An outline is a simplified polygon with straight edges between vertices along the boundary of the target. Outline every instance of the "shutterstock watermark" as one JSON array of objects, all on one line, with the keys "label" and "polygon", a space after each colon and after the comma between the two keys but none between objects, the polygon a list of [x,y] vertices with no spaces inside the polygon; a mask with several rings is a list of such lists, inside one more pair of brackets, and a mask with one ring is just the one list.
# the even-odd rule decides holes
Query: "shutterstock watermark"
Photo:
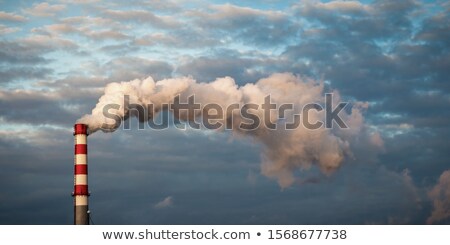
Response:
[{"label": "shutterstock watermark", "polygon": [[[124,95],[123,106],[116,104],[108,104],[103,107],[103,115],[107,118],[112,119],[119,125],[122,119],[117,112],[126,108],[126,112],[123,117],[123,129],[127,130],[132,128],[130,120],[125,120],[131,117],[137,117],[140,122],[137,129],[145,129],[145,125],[152,129],[159,130],[167,129],[171,124],[180,129],[192,128],[195,129],[207,128],[205,129],[222,129],[233,130],[236,126],[240,130],[247,131],[256,130],[262,127],[271,130],[276,130],[281,126],[287,130],[293,130],[299,127],[303,127],[307,129],[314,130],[321,128],[332,128],[336,126],[344,129],[349,128],[339,114],[348,104],[348,102],[341,102],[333,107],[333,94],[328,92],[325,96],[325,102],[324,106],[318,103],[308,103],[302,106],[301,111],[298,105],[291,103],[285,103],[281,104],[273,103],[269,94],[264,99],[264,103],[260,104],[249,103],[243,104],[235,103],[224,106],[220,104],[212,103],[203,104],[196,102],[195,95],[189,96],[186,102],[181,102],[179,94],[175,97],[172,103],[159,105],[156,109],[154,104],[150,104],[146,105],[131,103],[129,95]],[[173,113],[171,118],[168,113],[163,113],[156,117],[160,111],[167,111]],[[101,128],[110,128],[111,125],[104,123]],[[317,116],[320,112],[322,117],[313,117],[314,112]],[[276,123],[281,121],[285,123]],[[273,121],[274,117],[276,122]]]}]

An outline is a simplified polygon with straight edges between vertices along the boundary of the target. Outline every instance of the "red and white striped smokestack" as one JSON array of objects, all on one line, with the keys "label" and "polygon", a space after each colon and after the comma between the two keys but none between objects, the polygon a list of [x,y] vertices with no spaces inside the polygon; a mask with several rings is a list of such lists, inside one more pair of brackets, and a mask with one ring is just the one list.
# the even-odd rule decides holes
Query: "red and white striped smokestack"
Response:
[{"label": "red and white striped smokestack", "polygon": [[75,124],[74,127],[74,150],[75,155],[74,160],[74,190],[73,194],[74,198],[74,225],[89,225],[89,219],[88,198],[89,194],[88,189],[88,181],[87,150],[87,125],[83,124]]}]

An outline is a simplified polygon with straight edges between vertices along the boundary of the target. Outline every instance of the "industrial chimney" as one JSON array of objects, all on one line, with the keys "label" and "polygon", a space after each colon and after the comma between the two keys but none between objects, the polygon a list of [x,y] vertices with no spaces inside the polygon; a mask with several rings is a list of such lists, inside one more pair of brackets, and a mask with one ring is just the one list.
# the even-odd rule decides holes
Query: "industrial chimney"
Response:
[{"label": "industrial chimney", "polygon": [[74,124],[74,151],[75,155],[74,160],[74,191],[72,194],[74,198],[74,225],[89,225],[89,219],[88,198],[89,194],[88,189],[88,180],[87,173],[88,175],[87,158],[87,125],[83,124]]}]

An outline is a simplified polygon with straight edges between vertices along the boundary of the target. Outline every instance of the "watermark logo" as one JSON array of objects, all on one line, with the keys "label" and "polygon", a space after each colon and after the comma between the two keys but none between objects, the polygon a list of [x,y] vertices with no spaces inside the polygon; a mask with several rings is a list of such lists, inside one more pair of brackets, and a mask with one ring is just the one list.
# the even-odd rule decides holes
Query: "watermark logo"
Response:
[{"label": "watermark logo", "polygon": [[[322,128],[332,128],[336,126],[344,129],[349,128],[340,115],[341,111],[348,105],[348,102],[341,102],[333,107],[333,94],[328,92],[325,96],[325,101],[324,105],[317,103],[307,103],[300,109],[298,105],[291,103],[278,104],[273,102],[270,95],[265,96],[263,104],[248,103],[244,104],[234,103],[226,106],[214,103],[208,103],[204,104],[196,102],[195,95],[188,96],[186,102],[182,102],[180,95],[176,96],[172,103],[164,104],[156,106],[154,104],[142,105],[143,104],[130,103],[130,95],[124,95],[122,106],[118,104],[108,104],[103,107],[103,116],[114,121],[117,126],[123,120],[123,129],[127,130],[131,129],[130,117],[136,117],[140,122],[138,128],[145,129],[145,125],[152,129],[159,130],[167,129],[171,124],[180,129],[192,128],[197,130],[202,128],[215,130],[220,129],[232,130],[237,128],[243,131],[250,131],[259,129],[263,127],[269,130],[276,130],[281,126],[287,130],[294,130],[300,127],[312,130],[316,130]],[[112,126],[105,123],[101,128],[109,128]],[[160,114],[161,110],[172,113],[172,117],[167,113]],[[117,112],[123,109],[123,119]]]}]

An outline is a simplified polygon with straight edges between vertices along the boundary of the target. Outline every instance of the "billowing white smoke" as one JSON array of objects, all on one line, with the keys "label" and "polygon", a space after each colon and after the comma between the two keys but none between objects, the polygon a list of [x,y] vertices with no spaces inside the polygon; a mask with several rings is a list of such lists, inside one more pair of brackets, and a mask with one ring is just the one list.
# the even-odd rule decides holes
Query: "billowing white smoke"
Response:
[{"label": "billowing white smoke", "polygon": [[[162,104],[173,104],[175,96],[180,95],[180,101],[186,103],[190,95],[195,95],[195,102],[204,105],[214,103],[224,108],[224,118],[216,121],[221,122],[223,126],[219,130],[223,130],[227,122],[233,125],[233,136],[249,136],[254,138],[263,145],[261,168],[264,175],[277,180],[281,187],[288,187],[296,181],[295,170],[301,170],[308,169],[314,165],[318,166],[323,173],[330,174],[340,167],[345,157],[353,157],[351,150],[352,144],[382,144],[381,139],[376,134],[371,138],[364,124],[362,112],[368,105],[360,102],[352,103],[351,112],[341,111],[339,115],[349,128],[343,129],[336,127],[328,129],[323,126],[314,130],[308,129],[301,125],[293,130],[285,129],[283,124],[293,122],[293,114],[301,114],[303,105],[314,103],[325,105],[324,83],[302,78],[289,73],[277,73],[253,83],[249,83],[239,87],[231,77],[219,78],[209,83],[199,83],[189,77],[167,79],[155,82],[151,76],[142,81],[138,79],[127,82],[111,83],[106,86],[104,94],[90,115],[83,116],[77,123],[87,124],[91,133],[100,130],[107,132],[112,132],[120,126],[120,121],[116,122],[104,116],[103,111],[104,107],[109,104],[115,104],[120,105],[120,109],[115,112],[123,121],[130,108],[124,108],[124,96],[129,95],[129,104],[138,104],[145,106],[152,104],[157,112],[163,110]],[[258,115],[261,119],[277,124],[277,130],[268,129],[262,120],[260,126],[254,130],[246,131],[238,126],[243,122],[249,123],[248,119],[243,118],[239,110],[225,111],[228,106],[236,103],[243,105],[252,103],[259,105],[258,110],[250,110],[251,114]],[[294,110],[287,110],[283,119],[279,117],[279,110],[273,110],[268,118],[264,118],[264,111],[261,106],[267,94],[271,96],[271,102],[278,105],[285,104],[294,104]],[[309,114],[309,120],[312,124],[318,120],[325,122],[325,110],[318,112],[312,110]],[[179,116],[181,120],[199,120],[200,110],[196,116],[188,118],[185,112]],[[333,91],[333,108],[341,100],[338,91]],[[158,116],[149,110],[149,119]]]}]

